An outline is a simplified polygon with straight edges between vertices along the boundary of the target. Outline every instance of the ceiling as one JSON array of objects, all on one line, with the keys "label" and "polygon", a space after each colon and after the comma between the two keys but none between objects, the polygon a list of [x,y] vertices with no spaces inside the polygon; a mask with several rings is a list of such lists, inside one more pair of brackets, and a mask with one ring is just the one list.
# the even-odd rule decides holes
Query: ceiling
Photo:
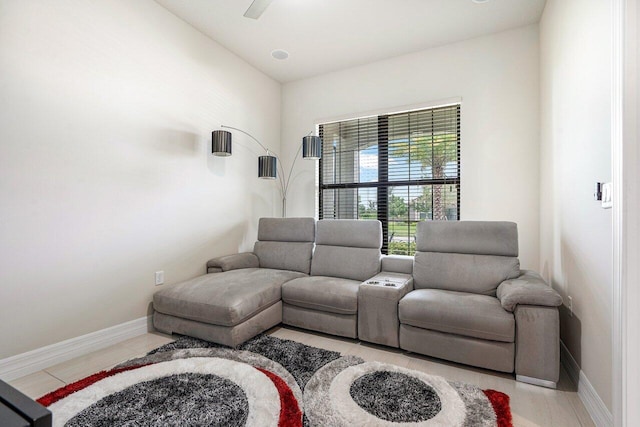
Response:
[{"label": "ceiling", "polygon": [[[492,0],[479,4],[469,0],[274,0],[258,20],[246,18],[242,15],[251,4],[253,0],[155,0],[161,5],[280,83],[292,81],[454,42],[539,22],[546,0]],[[270,53],[276,49],[284,49],[291,55],[285,60],[274,59]]]}]

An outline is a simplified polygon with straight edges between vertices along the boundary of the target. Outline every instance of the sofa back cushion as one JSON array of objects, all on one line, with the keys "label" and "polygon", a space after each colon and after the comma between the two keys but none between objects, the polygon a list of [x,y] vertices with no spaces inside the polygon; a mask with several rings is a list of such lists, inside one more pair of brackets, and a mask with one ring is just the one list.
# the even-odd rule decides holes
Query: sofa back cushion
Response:
[{"label": "sofa back cushion", "polygon": [[416,233],[416,250],[424,252],[453,253],[518,257],[518,239],[517,224],[512,222],[490,221],[424,221],[417,224]]},{"label": "sofa back cushion", "polygon": [[315,219],[311,218],[260,218],[258,228],[258,241],[298,242],[314,242],[316,233]]},{"label": "sofa back cushion", "polygon": [[254,246],[254,254],[259,258],[260,268],[265,268],[298,271],[309,275],[315,235],[315,220],[311,218],[260,218],[258,229],[258,240]]},{"label": "sofa back cushion", "polygon": [[517,277],[520,273],[518,254],[517,224],[510,222],[466,221],[427,221],[418,223],[416,231],[416,252],[413,272],[415,289],[441,289],[495,296],[497,287],[502,281]]},{"label": "sofa back cushion", "polygon": [[317,222],[316,245],[312,260],[311,271],[311,276],[328,276],[363,281],[377,274],[380,270],[382,238],[382,229],[380,221],[374,220],[321,220]]}]

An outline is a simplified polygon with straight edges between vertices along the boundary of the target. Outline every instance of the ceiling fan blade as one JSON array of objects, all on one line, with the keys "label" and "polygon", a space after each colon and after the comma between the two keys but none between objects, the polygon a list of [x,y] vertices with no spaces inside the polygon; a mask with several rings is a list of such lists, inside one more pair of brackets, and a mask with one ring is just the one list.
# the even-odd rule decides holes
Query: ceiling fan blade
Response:
[{"label": "ceiling fan blade", "polygon": [[245,17],[253,19],[258,19],[270,4],[274,0],[254,0],[250,6],[244,14],[244,18]]}]

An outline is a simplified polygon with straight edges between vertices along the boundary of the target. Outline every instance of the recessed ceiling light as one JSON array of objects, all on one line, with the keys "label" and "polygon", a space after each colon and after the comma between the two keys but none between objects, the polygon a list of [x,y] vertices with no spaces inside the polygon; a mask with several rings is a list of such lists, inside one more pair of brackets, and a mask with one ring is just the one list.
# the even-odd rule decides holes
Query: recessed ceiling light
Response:
[{"label": "recessed ceiling light", "polygon": [[280,49],[276,49],[271,52],[272,57],[279,60],[284,60],[288,58],[289,57],[289,53],[287,51]]},{"label": "recessed ceiling light", "polygon": [[486,3],[490,0],[472,0],[473,3],[480,4]]}]

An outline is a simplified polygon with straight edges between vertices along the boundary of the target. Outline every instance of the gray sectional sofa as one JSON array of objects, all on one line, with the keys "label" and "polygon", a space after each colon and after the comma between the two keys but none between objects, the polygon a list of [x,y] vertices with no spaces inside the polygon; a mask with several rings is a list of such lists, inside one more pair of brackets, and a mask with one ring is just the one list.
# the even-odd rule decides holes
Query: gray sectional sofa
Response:
[{"label": "gray sectional sofa", "polygon": [[507,222],[427,221],[418,224],[416,235],[417,252],[415,257],[381,255],[382,233],[380,221],[336,220],[315,221],[311,218],[261,218],[253,252],[216,258],[207,263],[207,274],[184,282],[168,286],[154,294],[154,327],[163,332],[184,334],[231,346],[235,346],[279,323],[396,347],[417,353],[503,372],[515,372],[517,380],[554,388],[559,375],[559,329],[558,308],[562,298],[534,272],[520,270],[516,224]]}]

